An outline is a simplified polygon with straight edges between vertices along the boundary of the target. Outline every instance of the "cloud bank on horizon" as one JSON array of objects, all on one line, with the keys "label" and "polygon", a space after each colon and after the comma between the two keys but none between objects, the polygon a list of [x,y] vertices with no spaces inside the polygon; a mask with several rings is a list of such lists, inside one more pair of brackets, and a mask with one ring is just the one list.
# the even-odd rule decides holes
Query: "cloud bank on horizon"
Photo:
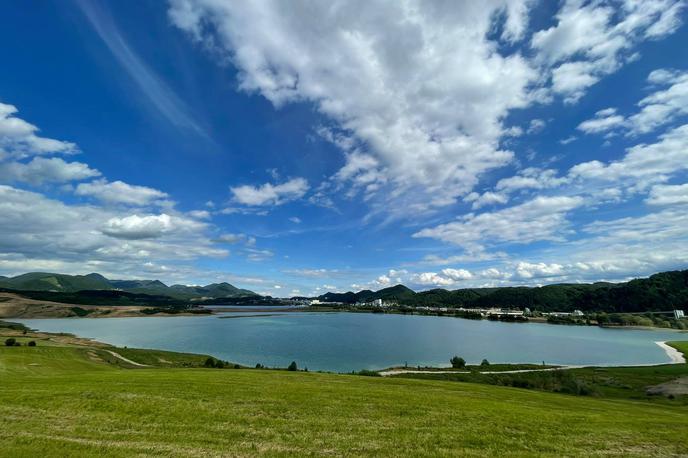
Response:
[{"label": "cloud bank on horizon", "polygon": [[[24,78],[0,77],[0,275],[40,269],[79,273],[98,271],[112,277],[157,277],[169,282],[200,283],[230,281],[269,295],[298,295],[405,284],[418,289],[608,280],[615,281],[688,266],[688,62],[685,0],[562,1],[558,4],[528,0],[493,0],[485,2],[358,2],[171,0],[166,6],[152,1],[136,12],[123,5],[80,3],[80,15],[47,15],[46,40],[26,44],[71,63],[48,85],[37,85],[48,64],[29,63],[8,49],[0,57]],[[21,22],[0,32],[8,41],[22,39]],[[21,17],[20,4],[1,7]],[[64,31],[73,24],[81,35]]]}]

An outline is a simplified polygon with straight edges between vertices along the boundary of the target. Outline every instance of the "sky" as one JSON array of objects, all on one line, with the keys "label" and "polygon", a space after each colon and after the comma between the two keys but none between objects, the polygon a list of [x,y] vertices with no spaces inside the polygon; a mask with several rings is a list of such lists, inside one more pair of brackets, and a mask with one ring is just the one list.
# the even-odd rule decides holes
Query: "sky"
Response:
[{"label": "sky", "polygon": [[688,267],[688,3],[684,0],[551,1],[491,0],[476,2],[362,1],[258,1],[187,0],[122,2],[30,0],[0,3],[0,188],[0,276],[40,271],[82,274],[97,272],[116,279],[155,278],[170,284],[205,284],[224,281],[270,296],[318,295],[328,291],[378,289],[402,283],[416,290],[622,280]]}]

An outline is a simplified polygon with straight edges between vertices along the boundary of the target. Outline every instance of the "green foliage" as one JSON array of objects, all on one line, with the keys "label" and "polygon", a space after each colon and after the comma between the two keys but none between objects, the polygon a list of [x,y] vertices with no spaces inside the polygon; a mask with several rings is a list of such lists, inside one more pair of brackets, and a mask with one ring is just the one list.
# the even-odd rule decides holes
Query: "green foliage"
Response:
[{"label": "green foliage", "polygon": [[450,362],[453,368],[456,368],[461,369],[466,367],[466,361],[462,358],[458,356],[455,356],[450,359]]},{"label": "green foliage", "polygon": [[[380,298],[384,300],[394,299],[402,306],[414,307],[425,306],[441,307],[488,308],[493,307],[522,309],[527,307],[534,311],[547,312],[555,311],[568,312],[579,310],[586,312],[628,313],[641,314],[647,311],[662,311],[688,308],[688,270],[659,273],[645,279],[637,279],[626,283],[560,284],[536,287],[473,288],[450,291],[437,289],[416,293],[401,285],[375,292],[366,290],[355,293],[328,293],[319,297],[320,300],[341,302],[347,304],[369,301]],[[665,325],[679,328],[688,327],[684,324],[673,324],[668,320],[664,320],[670,323]],[[476,316],[464,316],[468,318],[479,318]]]},{"label": "green foliage", "polygon": [[297,363],[294,361],[292,361],[287,368],[288,371],[296,371],[298,370]]},{"label": "green foliage", "polygon": [[91,310],[87,310],[80,307],[71,307],[70,310],[76,315],[80,317],[83,317],[93,312]]},{"label": "green foliage", "polygon": [[27,345],[30,347],[34,347],[36,346],[36,342],[34,341],[29,341]]},{"label": "green foliage", "polygon": [[205,367],[210,368],[214,368],[215,366],[215,359],[211,357],[208,357],[205,362],[204,365]]},{"label": "green foliage", "polygon": [[378,372],[364,369],[356,373],[356,375],[362,376],[375,377],[381,377],[381,376]]},{"label": "green foliage", "polygon": [[14,346],[17,342],[15,338],[7,338],[4,343],[5,343],[5,346],[9,347]]},{"label": "green foliage", "polygon": [[483,359],[480,365],[480,366],[484,368],[485,367],[491,366],[490,365],[490,364],[488,360],[487,359]]}]

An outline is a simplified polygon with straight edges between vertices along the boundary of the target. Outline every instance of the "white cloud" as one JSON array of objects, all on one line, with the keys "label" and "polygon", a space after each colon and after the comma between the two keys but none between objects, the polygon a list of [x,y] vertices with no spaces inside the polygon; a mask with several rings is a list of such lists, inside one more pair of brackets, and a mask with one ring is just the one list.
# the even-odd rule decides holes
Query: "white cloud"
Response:
[{"label": "white cloud", "polygon": [[489,191],[482,194],[479,194],[474,192],[466,196],[464,200],[468,202],[472,202],[472,209],[478,209],[485,206],[497,204],[504,204],[508,202],[508,197],[504,194],[497,193]]},{"label": "white cloud", "polygon": [[274,252],[265,249],[261,249],[245,248],[246,257],[248,260],[257,262],[266,260],[274,256]]},{"label": "white cloud", "polygon": [[290,217],[289,220],[290,221],[296,224],[300,224],[302,221],[299,217],[293,216],[295,217]]},{"label": "white cloud", "polygon": [[528,134],[534,134],[538,133],[544,129],[546,125],[546,121],[545,121],[541,119],[535,119],[531,120],[528,128],[527,131]]},{"label": "white cloud", "polygon": [[516,267],[516,274],[520,279],[543,278],[561,276],[564,272],[564,266],[557,264],[535,263],[523,262],[519,262]]},{"label": "white cloud", "polygon": [[45,154],[66,154],[78,152],[77,146],[73,143],[37,136],[39,129],[35,126],[14,115],[18,112],[16,107],[8,104],[0,103],[0,160],[4,156],[22,159],[29,156]]},{"label": "white cloud", "polygon": [[582,131],[587,134],[605,132],[624,125],[626,119],[622,116],[617,114],[615,108],[609,108],[598,111],[593,119],[587,120],[578,125],[577,129]]},{"label": "white cloud", "polygon": [[[145,275],[142,265],[144,260],[153,262],[159,265],[174,265],[174,270],[168,277],[183,277],[198,273],[180,263],[202,257],[221,257],[227,254],[226,250],[215,248],[205,235],[206,224],[170,215],[170,222],[160,221],[154,224],[165,237],[139,239],[113,238],[103,233],[103,228],[110,229],[120,235],[124,235],[128,229],[131,236],[136,225],[126,213],[87,205],[69,205],[38,193],[21,190],[0,184],[0,258],[12,262],[6,270],[17,271],[35,270],[42,266],[64,266],[57,271],[87,273],[92,270],[128,278],[138,275]],[[149,235],[154,235],[152,228]]]},{"label": "white cloud", "polygon": [[602,77],[615,71],[625,63],[636,58],[633,48],[639,43],[648,39],[658,39],[674,32],[681,23],[680,12],[686,4],[681,0],[648,0],[640,2],[635,0],[582,2],[582,0],[566,0],[557,14],[557,23],[550,28],[536,32],[532,37],[531,45],[537,53],[537,59],[549,66],[554,66],[552,73],[552,87],[555,92],[563,94],[567,102],[575,102],[584,94],[586,89],[596,83]]},{"label": "white cloud", "polygon": [[230,188],[233,195],[233,200],[240,204],[252,206],[280,205],[290,201],[299,199],[305,195],[309,188],[307,181],[302,178],[295,178],[286,182],[275,185],[268,183],[259,186],[255,186],[246,185]]},{"label": "white cloud", "polygon": [[23,182],[35,185],[39,185],[45,183],[61,183],[82,180],[99,176],[100,172],[83,163],[77,162],[67,162],[60,158],[54,158],[34,157],[29,163],[17,162],[8,162],[4,163],[0,162],[0,181],[7,182]]},{"label": "white cloud", "polygon": [[606,164],[596,160],[578,164],[570,169],[569,176],[575,178],[619,183],[629,188],[643,189],[654,183],[666,181],[668,177],[682,170],[688,169],[688,124],[677,127],[660,136],[659,141],[651,144],[639,144],[628,149],[626,154],[622,159]]},{"label": "white cloud", "polygon": [[427,228],[415,233],[412,237],[427,237],[436,239],[463,247],[468,250],[481,249],[488,240],[492,243],[501,242],[524,244],[542,240],[561,240],[564,232],[568,225],[566,218],[567,213],[583,204],[583,198],[562,196],[552,197],[545,197],[541,196],[522,204],[505,209],[492,212],[487,212],[476,215],[470,214],[460,217],[458,221],[443,224],[433,228]]},{"label": "white cloud", "polygon": [[155,238],[161,237],[172,232],[183,231],[199,231],[205,228],[205,224],[192,220],[180,217],[173,217],[165,213],[158,215],[150,215],[144,216],[132,215],[121,218],[111,218],[104,224],[101,230],[106,235],[117,238],[136,240],[140,239]]},{"label": "white cloud", "polygon": [[649,196],[645,201],[647,203],[653,205],[665,205],[688,204],[688,184],[684,184],[680,185],[656,185],[651,188]]},{"label": "white cloud", "polygon": [[132,185],[119,181],[109,182],[105,179],[100,179],[89,183],[82,183],[78,185],[75,191],[75,195],[92,197],[106,203],[115,204],[123,204],[137,206],[143,206],[156,203],[161,204],[166,204],[167,194],[163,192],[149,187]]},{"label": "white cloud", "polygon": [[535,190],[554,188],[565,183],[566,179],[558,176],[557,170],[551,169],[542,169],[534,167],[530,167],[520,171],[517,175],[499,180],[495,186],[495,190],[505,193],[511,193],[527,189],[537,189]]},{"label": "white cloud", "polygon": [[[539,75],[519,53],[503,57],[486,37],[494,29],[496,13],[502,13],[506,25],[501,35],[507,40],[517,40],[525,33],[528,10],[526,1],[490,1],[479,5],[468,2],[381,5],[369,2],[309,3],[303,2],[223,3],[206,0],[179,0],[172,2],[170,13],[173,23],[210,47],[228,56],[239,70],[239,83],[242,90],[260,93],[278,107],[291,102],[311,102],[323,114],[335,122],[333,139],[347,154],[347,163],[336,178],[352,180],[368,196],[387,185],[398,192],[384,193],[387,198],[401,198],[432,206],[451,204],[459,196],[471,190],[480,175],[511,160],[512,153],[498,147],[503,130],[502,121],[510,109],[525,107],[532,102],[527,88]],[[411,188],[417,189],[401,196],[401,192]]]},{"label": "white cloud", "polygon": [[641,108],[640,112],[630,117],[629,122],[632,133],[641,134],[650,132],[661,126],[666,124],[680,116],[688,114],[688,71],[683,72],[660,69],[652,72],[648,77],[648,82],[659,85],[668,85],[666,89],[658,90],[641,100],[638,104]]}]

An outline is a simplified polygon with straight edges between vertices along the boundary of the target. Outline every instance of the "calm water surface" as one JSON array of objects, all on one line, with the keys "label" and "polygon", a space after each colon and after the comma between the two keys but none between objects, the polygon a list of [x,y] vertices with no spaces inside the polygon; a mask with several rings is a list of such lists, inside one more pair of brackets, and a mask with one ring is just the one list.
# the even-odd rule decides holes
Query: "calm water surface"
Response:
[{"label": "calm water surface", "polygon": [[120,346],[150,348],[208,354],[230,361],[252,366],[259,363],[269,366],[286,366],[294,359],[300,367],[306,366],[312,370],[343,371],[383,368],[407,363],[411,366],[422,365],[447,366],[449,358],[455,354],[462,356],[470,363],[478,363],[485,357],[491,362],[525,362],[557,364],[616,365],[651,364],[670,362],[667,354],[653,342],[669,340],[687,340],[688,335],[671,331],[614,329],[580,326],[561,326],[531,323],[523,324],[468,320],[444,317],[355,313],[268,313],[248,312],[206,316],[174,317],[41,319],[17,320],[33,328],[50,332],[67,332]]}]

